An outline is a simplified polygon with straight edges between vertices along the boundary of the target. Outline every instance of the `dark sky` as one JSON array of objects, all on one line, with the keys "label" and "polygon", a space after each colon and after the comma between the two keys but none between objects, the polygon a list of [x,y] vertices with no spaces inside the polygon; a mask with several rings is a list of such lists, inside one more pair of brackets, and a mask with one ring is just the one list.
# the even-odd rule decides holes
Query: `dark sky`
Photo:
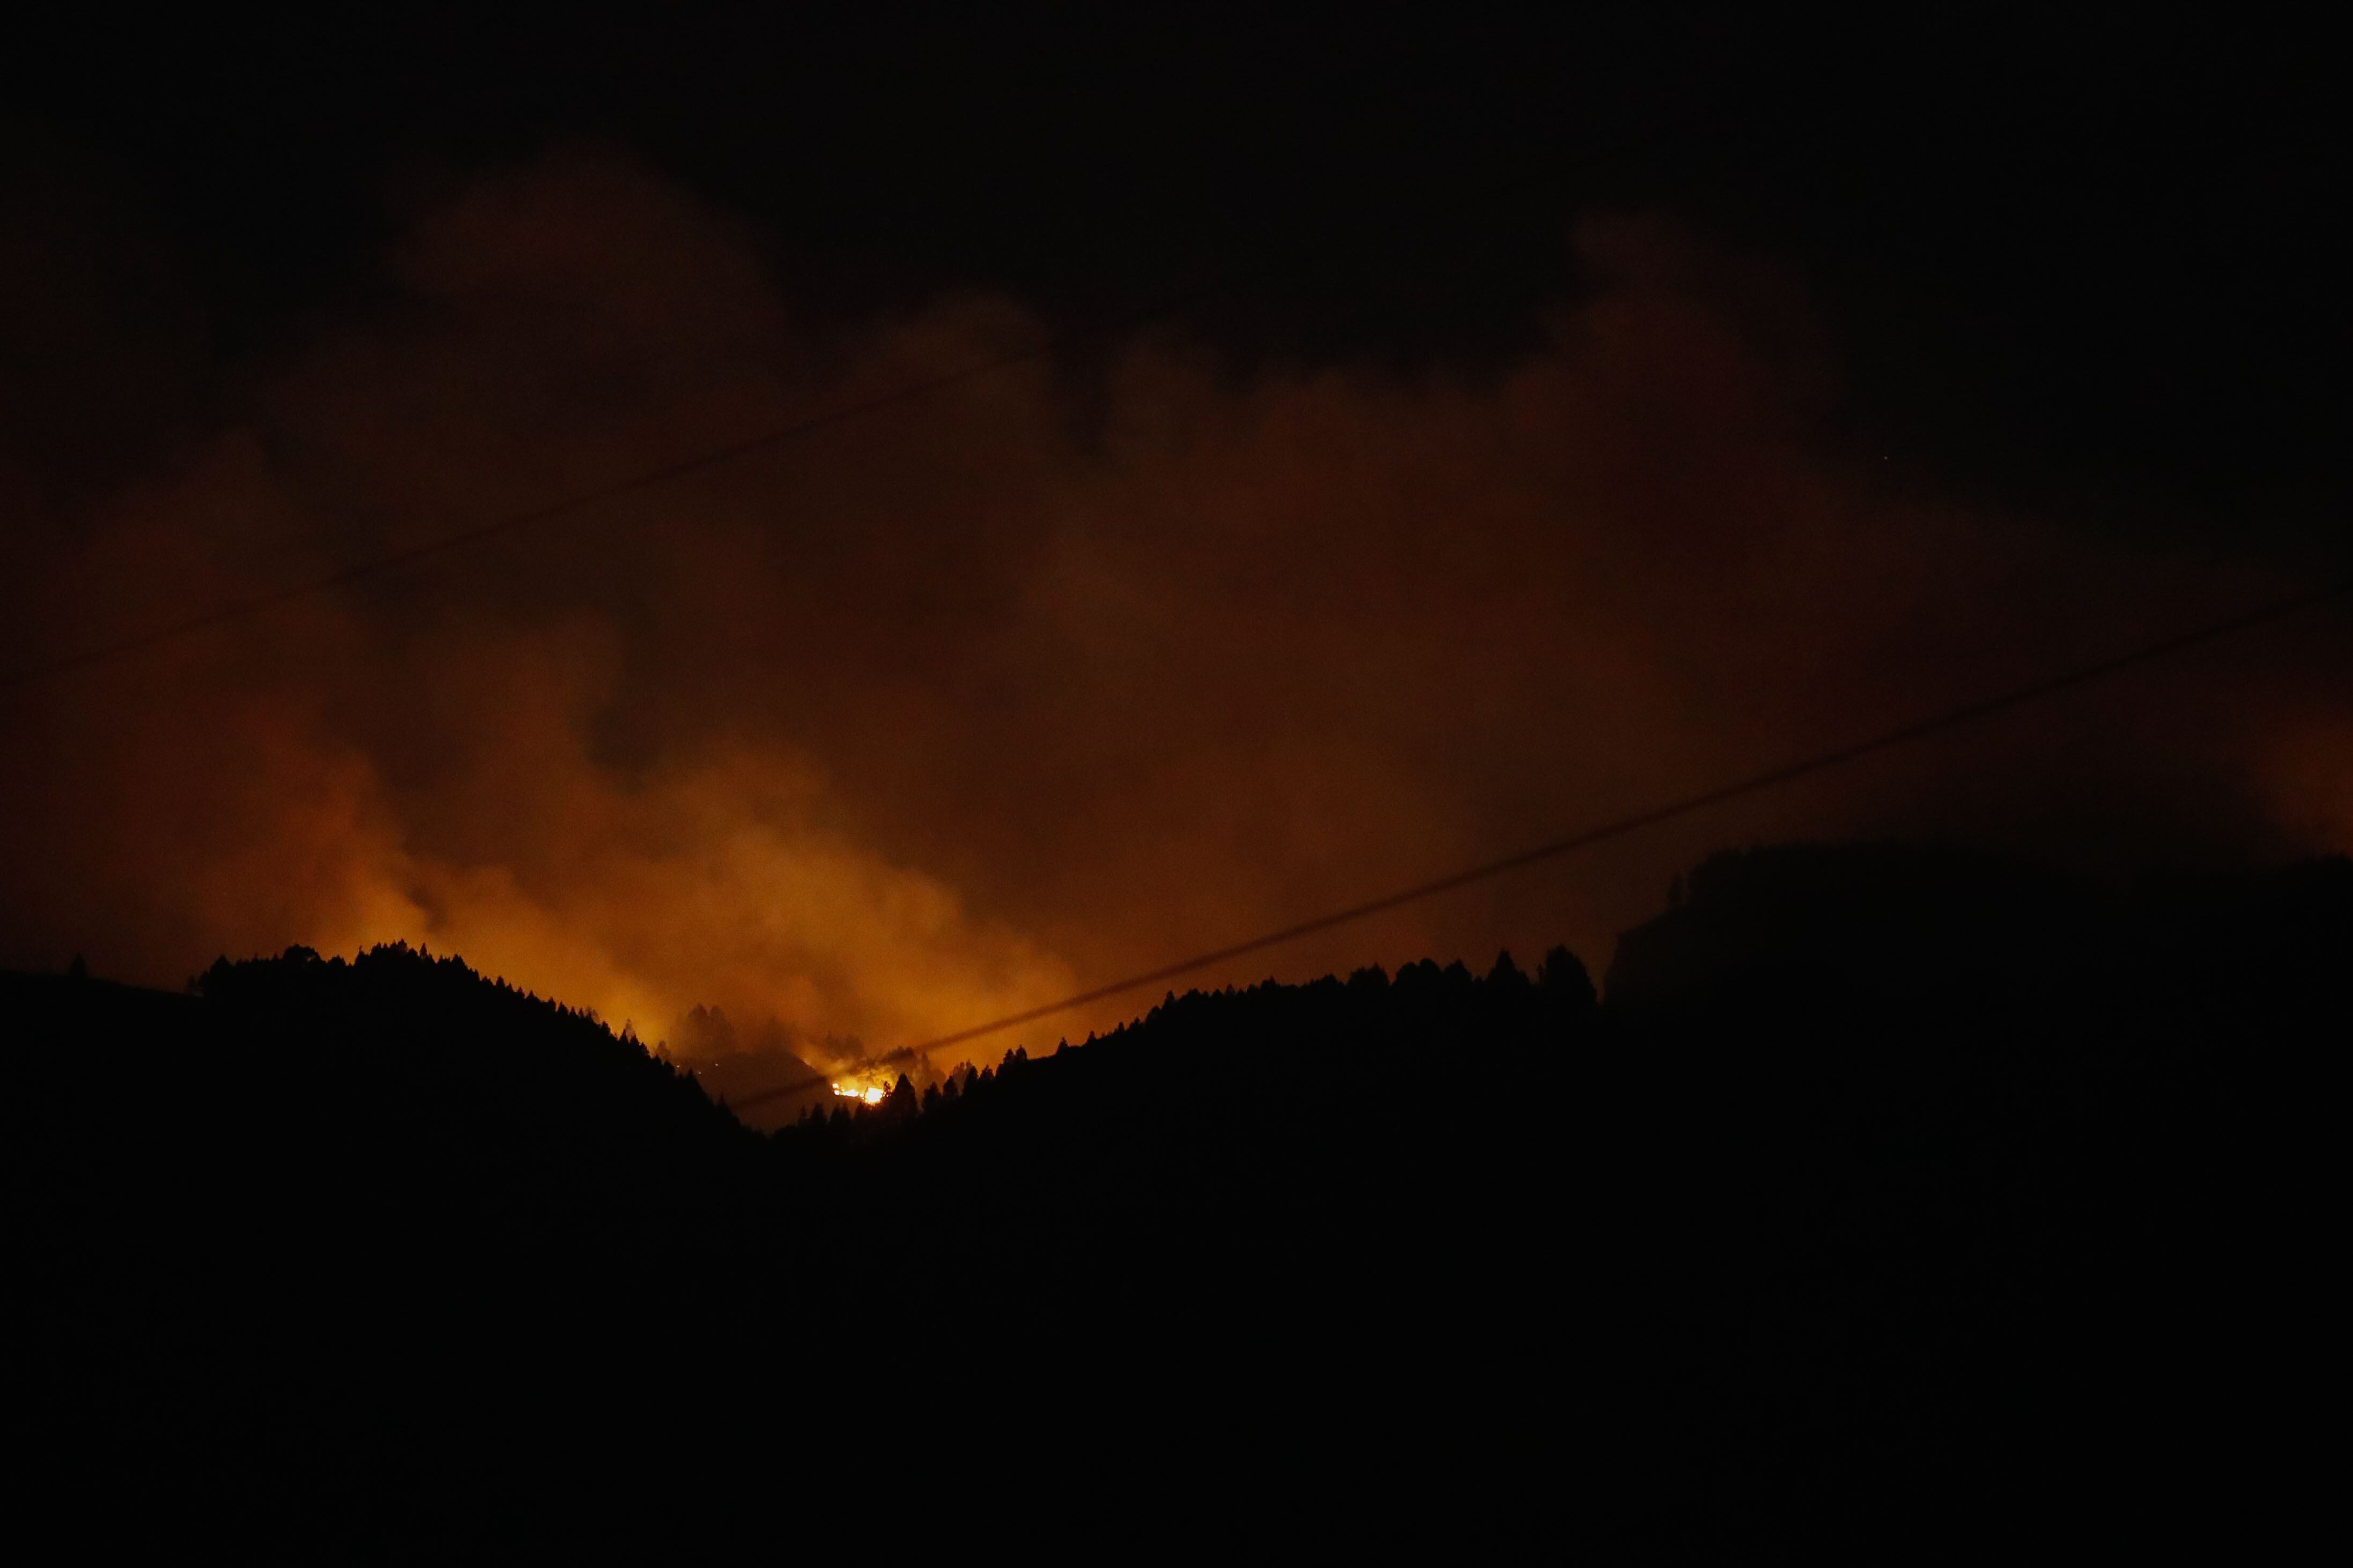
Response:
[{"label": "dark sky", "polygon": [[[544,16],[417,6],[246,21],[87,12],[11,26],[0,147],[0,461],[13,668],[669,460],[841,397],[1229,281],[1183,318],[1075,342],[1032,374],[607,516],[13,700],[4,963],[93,959],[168,981],[229,948],[418,935],[660,1019],[708,998],[815,1031],[923,1027],[1282,920],[2105,647],[2345,569],[2343,114],[2317,40],[2274,30],[2016,15],[1838,25],[1754,16],[1280,12],[1197,6],[1033,10],[753,7]],[[2012,740],[1974,790],[1945,762],[1630,853],[1578,891],[1504,896],[1363,939],[1369,957],[1573,935],[1590,949],[1647,908],[1677,859],[1751,833],[1936,832],[2127,855],[2341,848],[2348,712],[2325,643],[2201,666],[2193,686]],[[810,910],[769,940],[737,939],[776,887]]]},{"label": "dark sky", "polygon": [[9,153],[47,220],[141,279],[113,280],[228,355],[280,338],[309,312],[370,289],[379,253],[414,206],[467,175],[568,141],[617,145],[741,220],[798,299],[851,310],[979,284],[1057,310],[1113,310],[1200,279],[1263,272],[1250,310],[1208,322],[1243,350],[1485,360],[1527,340],[1529,314],[1575,281],[1559,237],[1564,215],[1592,206],[1674,209],[1730,243],[1794,258],[1831,306],[1871,429],[1974,481],[2105,488],[2222,505],[2253,495],[2308,515],[2342,496],[2332,452],[2344,420],[2343,116],[2318,40],[2286,29],[2140,18],[2054,22],[2051,14],[1855,22],[1641,9],[1641,20],[1356,9],[1324,15],[1191,5],[1167,8],[697,7],[564,16],[427,5],[248,22],[63,15],[58,32],[19,34]]}]

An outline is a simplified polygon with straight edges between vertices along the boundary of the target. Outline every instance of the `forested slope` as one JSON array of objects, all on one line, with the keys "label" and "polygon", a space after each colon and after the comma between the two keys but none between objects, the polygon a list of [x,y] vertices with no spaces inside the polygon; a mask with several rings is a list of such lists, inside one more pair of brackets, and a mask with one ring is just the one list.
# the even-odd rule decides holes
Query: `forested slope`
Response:
[{"label": "forested slope", "polygon": [[2325,1383],[2343,1049],[2353,1020],[2353,868],[2333,861],[2254,877],[2112,888],[1955,854],[1868,847],[1760,850],[1700,867],[1674,909],[1622,941],[1600,1003],[1581,963],[1557,950],[1528,974],[1508,960],[1174,997],[1102,1040],[1008,1055],[991,1069],[754,1135],[667,1064],[594,1021],[406,949],[217,965],[181,997],[50,975],[5,979],[9,1225],[28,1321],[10,1404],[56,1455],[194,1480],[172,1506],[252,1516],[260,1493],[377,1542],[525,1505],[649,1445],[754,1487],[880,1470],[915,1511],[976,1455],[1051,1470],[1066,1491],[1139,1499],[1120,1527],[1141,1539],[1214,1520],[1497,1545],[1538,1535],[1641,1551],[2000,1537],[2055,1509],[2087,1532],[2284,1530],[2312,1455],[2293,1433]]}]

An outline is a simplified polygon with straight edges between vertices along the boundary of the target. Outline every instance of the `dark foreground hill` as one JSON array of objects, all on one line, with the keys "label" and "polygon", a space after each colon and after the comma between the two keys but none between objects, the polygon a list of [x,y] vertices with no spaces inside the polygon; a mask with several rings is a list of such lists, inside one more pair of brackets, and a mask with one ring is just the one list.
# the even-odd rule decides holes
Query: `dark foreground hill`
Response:
[{"label": "dark foreground hill", "polygon": [[911,1544],[921,1530],[1129,1555],[1193,1536],[1225,1550],[1601,1551],[1617,1557],[2094,1545],[2210,1534],[2242,1550],[2305,1523],[2325,1472],[2311,1425],[2334,1406],[2342,1057],[2353,1022],[2353,867],[2121,891],[1963,857],[1865,847],[1762,851],[1702,867],[1679,906],[1620,943],[1604,1005],[1567,953],[1475,976],[1460,964],[1173,998],[1111,1037],[755,1137],[666,1066],[596,1023],[405,950],[216,966],[186,998],[47,976],[5,981],[10,1247],[21,1327],[9,1369],[11,1418],[70,1476],[106,1483],[106,1524],[283,1531],[341,1550],[506,1523],[535,1534],[724,1521],[810,1546],[838,1525]]}]

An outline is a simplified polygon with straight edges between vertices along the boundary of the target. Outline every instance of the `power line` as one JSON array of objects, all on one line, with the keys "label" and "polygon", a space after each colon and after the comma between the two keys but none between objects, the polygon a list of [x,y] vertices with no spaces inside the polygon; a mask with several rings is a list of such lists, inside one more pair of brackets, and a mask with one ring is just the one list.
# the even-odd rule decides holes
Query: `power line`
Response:
[{"label": "power line", "polygon": [[[869,1058],[867,1065],[891,1065],[1035,1021],[1418,902],[1820,773],[2089,684],[2134,668],[2283,619],[2353,592],[2353,578],[2274,600],[2261,606],[1994,696],[1974,700],[1869,737],[1764,770],[1486,862],[1037,1006]],[[739,1109],[828,1088],[822,1080],[757,1092],[733,1103]]]},{"label": "power line", "polygon": [[169,643],[542,522],[665,484],[960,384],[1054,355],[1077,343],[1179,315],[1253,279],[1257,272],[1238,272],[1119,315],[1047,337],[1040,342],[897,386],[820,414],[806,416],[598,488],[526,509],[333,570],[318,577],[222,605],[187,618],[0,675],[0,691],[7,691]]},{"label": "power line", "polygon": [[[1303,247],[1294,242],[1285,254],[1263,254],[1257,263],[1229,270],[1208,283],[1154,299],[1136,308],[1054,333],[1029,345],[911,382],[818,415],[806,416],[595,489],[525,509],[330,571],[317,577],[215,606],[184,619],[0,674],[1,694],[227,625],[380,574],[724,465],[743,458],[998,372],[1050,358],[1078,344],[1176,317],[1250,283],[1298,270]],[[1504,202],[1551,184],[1548,175],[1533,174],[1455,192],[1449,210],[1472,210],[1481,202]],[[1421,212],[1422,225],[1398,224],[1400,234],[1425,232],[1431,213]],[[1365,265],[1375,247],[1350,257],[1354,265]]]}]

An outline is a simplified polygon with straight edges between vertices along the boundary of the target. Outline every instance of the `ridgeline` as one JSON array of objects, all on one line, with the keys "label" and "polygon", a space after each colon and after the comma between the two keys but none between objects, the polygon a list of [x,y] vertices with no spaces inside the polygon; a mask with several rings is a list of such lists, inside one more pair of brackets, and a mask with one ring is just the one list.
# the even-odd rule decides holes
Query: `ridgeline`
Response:
[{"label": "ridgeline", "polygon": [[106,1528],[260,1531],[364,1552],[508,1523],[542,1539],[618,1510],[634,1466],[692,1478],[719,1510],[808,1521],[838,1483],[889,1494],[904,1528],[980,1529],[953,1476],[1013,1468],[1053,1478],[1026,1539],[1099,1551],[1201,1539],[1653,1555],[1998,1545],[2033,1525],[2043,1542],[2293,1538],[2317,1457],[2301,1433],[2332,1327],[2342,1058],[2353,1026],[2353,865],[2116,888],[1980,858],[1894,846],[1720,855],[1691,874],[1667,914],[1622,938],[1602,998],[1569,952],[1474,973],[1461,963],[1175,996],[1113,1034],[754,1134],[670,1064],[596,1021],[408,948],[216,964],[179,996],[56,974],[2,978],[10,1243],[20,1324],[7,1394],[13,1420],[64,1475],[121,1480]]}]

